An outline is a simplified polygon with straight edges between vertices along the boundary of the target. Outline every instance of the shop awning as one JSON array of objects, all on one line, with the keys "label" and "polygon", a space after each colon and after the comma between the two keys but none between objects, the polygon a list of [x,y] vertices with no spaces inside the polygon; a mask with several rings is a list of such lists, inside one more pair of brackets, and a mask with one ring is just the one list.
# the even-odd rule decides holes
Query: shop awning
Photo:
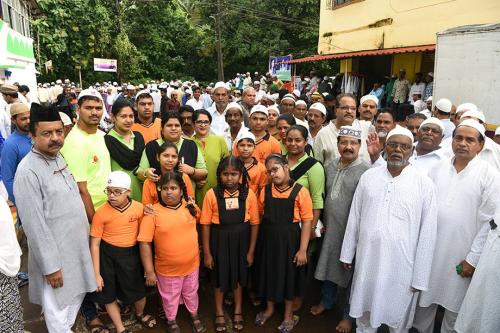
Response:
[{"label": "shop awning", "polygon": [[401,53],[409,53],[427,51],[434,51],[436,46],[435,44],[430,44],[432,45],[428,45],[405,47],[393,48],[373,50],[369,50],[352,52],[332,54],[322,55],[317,55],[301,58],[291,60],[285,63],[294,63],[311,62],[334,59],[339,59],[356,57],[367,56],[374,56],[394,54]]}]

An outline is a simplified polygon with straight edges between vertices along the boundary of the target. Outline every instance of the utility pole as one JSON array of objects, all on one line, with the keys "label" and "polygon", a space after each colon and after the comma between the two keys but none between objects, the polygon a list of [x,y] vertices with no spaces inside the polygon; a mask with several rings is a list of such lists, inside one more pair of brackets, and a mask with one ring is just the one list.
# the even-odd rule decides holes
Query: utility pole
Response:
[{"label": "utility pole", "polygon": [[217,13],[215,17],[216,29],[216,46],[217,50],[218,72],[218,80],[220,81],[224,81],[224,74],[223,57],[221,41],[221,27],[222,5],[222,0],[217,0]]}]

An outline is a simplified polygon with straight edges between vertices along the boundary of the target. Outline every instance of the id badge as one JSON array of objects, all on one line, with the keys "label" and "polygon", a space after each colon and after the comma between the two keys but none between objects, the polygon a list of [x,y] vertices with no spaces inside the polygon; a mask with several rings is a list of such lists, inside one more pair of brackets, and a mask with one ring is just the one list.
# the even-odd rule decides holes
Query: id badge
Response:
[{"label": "id badge", "polygon": [[239,209],[239,203],[238,198],[225,198],[225,206],[226,210],[234,210]]}]

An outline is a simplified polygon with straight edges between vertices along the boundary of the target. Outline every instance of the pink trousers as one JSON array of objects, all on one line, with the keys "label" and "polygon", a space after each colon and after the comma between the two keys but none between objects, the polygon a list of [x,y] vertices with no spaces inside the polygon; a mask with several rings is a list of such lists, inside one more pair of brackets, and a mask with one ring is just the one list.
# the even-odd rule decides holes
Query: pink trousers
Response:
[{"label": "pink trousers", "polygon": [[198,293],[198,280],[199,272],[198,269],[191,274],[184,276],[178,276],[172,277],[157,275],[157,284],[160,295],[162,299],[163,307],[167,320],[171,321],[176,319],[179,304],[184,304],[188,311],[193,315],[197,315],[199,301],[197,291]]}]

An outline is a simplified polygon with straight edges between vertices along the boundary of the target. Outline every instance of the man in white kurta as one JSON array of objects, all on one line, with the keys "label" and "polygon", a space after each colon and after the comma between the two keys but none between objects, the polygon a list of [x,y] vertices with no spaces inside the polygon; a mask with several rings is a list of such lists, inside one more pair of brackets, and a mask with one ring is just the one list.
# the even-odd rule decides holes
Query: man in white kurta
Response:
[{"label": "man in white kurta", "polygon": [[326,166],[340,157],[337,146],[337,139],[339,132],[340,126],[352,126],[356,127],[362,131],[361,146],[359,153],[360,158],[366,162],[370,162],[370,157],[368,153],[366,142],[369,132],[374,132],[375,130],[373,126],[370,122],[356,119],[356,112],[357,108],[356,103],[356,98],[351,94],[342,94],[338,99],[339,105],[336,109],[336,119],[331,121],[331,122],[320,130],[315,138],[313,149],[315,158]]},{"label": "man in white kurta", "polygon": [[[475,120],[469,119],[460,123],[455,132],[452,145],[455,156],[436,165],[429,174],[436,186],[439,200],[438,207],[438,236],[431,273],[429,290],[422,293],[416,313],[414,326],[422,333],[433,332],[435,315],[438,305],[444,306],[445,310],[441,332],[454,332],[453,328],[461,305],[467,291],[474,269],[477,265],[489,230],[489,223],[495,212],[495,207],[500,206],[500,186],[498,170],[494,169],[488,164],[476,157],[484,143],[484,127]],[[461,269],[456,266],[460,265]]]},{"label": "man in white kurta", "polygon": [[346,268],[350,268],[355,258],[355,269],[352,283],[350,316],[357,319],[357,332],[376,332],[380,324],[386,324],[391,332],[407,332],[412,325],[413,315],[419,291],[427,290],[434,247],[436,239],[436,218],[437,214],[435,188],[431,180],[407,162],[412,152],[413,135],[405,128],[397,127],[388,134],[386,144],[388,165],[371,168],[362,175],[355,193],[344,238],[340,259]]}]

